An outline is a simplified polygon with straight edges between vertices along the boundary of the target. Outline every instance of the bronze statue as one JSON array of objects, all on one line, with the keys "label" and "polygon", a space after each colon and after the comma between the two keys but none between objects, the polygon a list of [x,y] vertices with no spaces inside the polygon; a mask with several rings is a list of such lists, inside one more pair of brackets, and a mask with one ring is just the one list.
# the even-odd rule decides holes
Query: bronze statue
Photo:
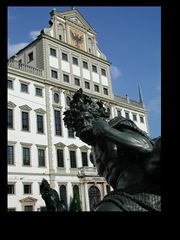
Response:
[{"label": "bronze statue", "polygon": [[46,207],[47,211],[67,211],[67,210],[66,206],[62,200],[60,200],[59,196],[56,190],[55,190],[51,188],[50,189],[50,185],[46,179],[43,179],[41,184],[40,187],[40,192],[42,197],[46,204]]},{"label": "bronze statue", "polygon": [[137,127],[134,122],[121,116],[119,116],[107,122],[109,115],[105,108],[103,107],[103,103],[99,101],[95,102],[89,97],[83,93],[82,89],[79,89],[74,95],[72,100],[70,103],[70,109],[65,112],[64,122],[68,128],[72,128],[76,132],[76,136],[86,143],[92,146],[92,150],[90,158],[92,162],[97,168],[99,175],[105,177],[108,183],[113,187],[114,191],[110,192],[96,207],[95,211],[161,211],[160,182],[160,173],[161,165],[160,156],[161,138],[154,139],[150,139],[147,134]]}]

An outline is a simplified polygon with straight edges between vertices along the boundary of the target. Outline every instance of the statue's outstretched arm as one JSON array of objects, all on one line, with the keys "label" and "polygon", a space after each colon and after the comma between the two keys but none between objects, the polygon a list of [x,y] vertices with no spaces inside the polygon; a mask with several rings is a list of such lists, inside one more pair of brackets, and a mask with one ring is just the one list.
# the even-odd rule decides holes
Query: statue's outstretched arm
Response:
[{"label": "statue's outstretched arm", "polygon": [[134,131],[129,129],[125,129],[122,131],[116,129],[111,127],[107,122],[101,119],[100,119],[93,123],[93,131],[96,136],[101,135],[99,136],[104,136],[111,141],[116,144],[121,144],[133,150],[135,150],[142,153],[148,153],[152,151],[153,147],[152,143],[144,136]]}]

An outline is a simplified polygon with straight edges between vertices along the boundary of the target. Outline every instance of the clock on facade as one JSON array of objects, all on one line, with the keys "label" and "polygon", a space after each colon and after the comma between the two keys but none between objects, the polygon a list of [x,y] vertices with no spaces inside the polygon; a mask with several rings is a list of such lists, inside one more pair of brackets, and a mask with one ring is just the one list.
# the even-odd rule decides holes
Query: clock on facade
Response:
[{"label": "clock on facade", "polygon": [[70,28],[70,44],[74,46],[83,50],[84,50],[84,36],[83,32],[80,31],[72,28]]}]

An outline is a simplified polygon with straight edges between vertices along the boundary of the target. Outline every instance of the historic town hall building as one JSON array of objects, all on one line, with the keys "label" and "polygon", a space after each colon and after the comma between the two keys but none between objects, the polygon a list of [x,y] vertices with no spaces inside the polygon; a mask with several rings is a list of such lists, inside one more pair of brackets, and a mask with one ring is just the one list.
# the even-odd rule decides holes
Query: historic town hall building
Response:
[{"label": "historic town hall building", "polygon": [[127,97],[115,96],[112,91],[112,85],[110,73],[110,63],[105,56],[99,49],[96,43],[96,32],[76,9],[64,12],[58,12],[54,9],[51,13],[50,27],[43,29],[37,39],[21,50],[8,60],[8,148],[7,152],[8,168],[8,211],[38,211],[46,205],[40,194],[40,184],[43,178],[49,182],[52,188],[57,190],[61,197],[69,206],[74,192],[79,193],[81,205],[83,211],[90,211],[95,203],[101,200],[112,189],[106,182],[104,178],[98,176],[96,168],[94,168],[89,158],[90,146],[79,140],[72,131],[67,129],[64,125],[63,118],[63,112],[69,108],[69,102],[71,97],[77,89],[82,88],[84,92],[94,99],[101,99],[104,103],[112,118],[119,114],[134,121],[140,128],[148,133],[147,112],[140,97],[140,102],[131,100]]}]

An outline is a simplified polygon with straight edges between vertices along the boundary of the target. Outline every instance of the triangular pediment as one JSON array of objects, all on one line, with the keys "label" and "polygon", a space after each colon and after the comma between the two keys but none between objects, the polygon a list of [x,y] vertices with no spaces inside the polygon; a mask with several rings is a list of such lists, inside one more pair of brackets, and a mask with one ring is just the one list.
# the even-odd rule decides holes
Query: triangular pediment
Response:
[{"label": "triangular pediment", "polygon": [[85,19],[79,12],[80,11],[74,10],[70,11],[64,12],[63,13],[59,13],[59,16],[71,22],[80,27],[84,28],[89,31],[95,34],[96,33],[95,31]]},{"label": "triangular pediment", "polygon": [[54,145],[57,147],[64,148],[66,145],[61,142],[59,142]]},{"label": "triangular pediment", "polygon": [[47,112],[41,108],[39,108],[34,110],[36,113],[42,114],[45,114]]},{"label": "triangular pediment", "polygon": [[31,108],[27,105],[23,105],[19,107],[21,110],[30,111],[33,109]]},{"label": "triangular pediment", "polygon": [[81,150],[88,151],[90,148],[85,145],[84,145],[80,147]]},{"label": "triangular pediment", "polygon": [[74,144],[70,144],[72,145],[68,145],[68,148],[72,148],[75,149],[79,147]]},{"label": "triangular pediment", "polygon": [[8,103],[8,107],[11,108],[15,108],[16,106],[17,105],[12,102],[10,100]]},{"label": "triangular pediment", "polygon": [[27,197],[25,198],[20,200],[20,202],[27,202],[25,203],[29,202],[33,203],[37,201],[37,199],[32,197]]}]

